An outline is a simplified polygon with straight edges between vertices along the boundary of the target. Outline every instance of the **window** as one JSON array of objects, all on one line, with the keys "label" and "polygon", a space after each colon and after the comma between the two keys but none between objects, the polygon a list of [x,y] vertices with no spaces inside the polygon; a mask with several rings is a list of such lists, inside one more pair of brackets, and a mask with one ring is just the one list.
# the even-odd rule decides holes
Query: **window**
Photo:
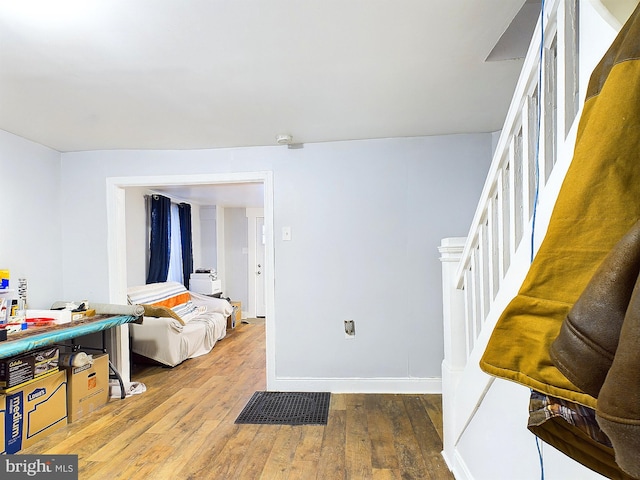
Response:
[{"label": "window", "polygon": [[175,281],[183,284],[183,265],[182,254],[181,235],[179,213],[179,208],[177,204],[171,202],[171,210],[170,241],[169,268],[167,278],[168,281]]}]

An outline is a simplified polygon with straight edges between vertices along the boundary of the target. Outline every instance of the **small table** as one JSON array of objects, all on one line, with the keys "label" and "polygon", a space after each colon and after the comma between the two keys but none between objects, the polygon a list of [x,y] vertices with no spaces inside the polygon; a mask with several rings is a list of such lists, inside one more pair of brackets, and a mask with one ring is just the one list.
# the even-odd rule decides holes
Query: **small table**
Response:
[{"label": "small table", "polygon": [[[86,317],[65,324],[37,327],[12,333],[8,340],[0,342],[0,359],[14,356],[22,353],[76,338],[93,333],[102,332],[102,352],[107,353],[105,346],[105,334],[107,330],[117,326],[138,321],[139,317],[124,315],[96,315],[92,317]],[[110,377],[118,380],[121,388],[121,398],[125,398],[124,384],[119,373],[109,359],[109,368],[115,377]]]}]

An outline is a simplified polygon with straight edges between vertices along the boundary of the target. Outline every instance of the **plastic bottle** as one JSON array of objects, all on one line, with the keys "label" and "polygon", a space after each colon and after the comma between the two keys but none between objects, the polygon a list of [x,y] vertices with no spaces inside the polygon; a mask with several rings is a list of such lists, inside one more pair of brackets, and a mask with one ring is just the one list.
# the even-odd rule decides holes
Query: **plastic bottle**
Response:
[{"label": "plastic bottle", "polygon": [[5,298],[0,298],[0,323],[6,323],[7,319],[7,302]]}]

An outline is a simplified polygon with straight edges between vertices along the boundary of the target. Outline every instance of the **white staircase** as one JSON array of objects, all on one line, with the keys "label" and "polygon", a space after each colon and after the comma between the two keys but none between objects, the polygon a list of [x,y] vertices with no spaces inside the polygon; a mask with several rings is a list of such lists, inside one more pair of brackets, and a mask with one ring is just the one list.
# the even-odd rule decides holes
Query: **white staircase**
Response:
[{"label": "white staircase", "polygon": [[554,203],[572,157],[579,117],[590,74],[610,45],[625,18],[638,1],[546,0],[497,144],[492,163],[468,236],[443,240],[440,249],[443,274],[445,354],[443,366],[444,457],[457,479],[498,480],[540,479],[543,467],[546,480],[603,478],[548,446],[537,445],[536,439],[527,429],[529,391],[525,387],[485,375],[477,365],[500,314],[517,292],[527,272],[533,253],[542,241]]}]

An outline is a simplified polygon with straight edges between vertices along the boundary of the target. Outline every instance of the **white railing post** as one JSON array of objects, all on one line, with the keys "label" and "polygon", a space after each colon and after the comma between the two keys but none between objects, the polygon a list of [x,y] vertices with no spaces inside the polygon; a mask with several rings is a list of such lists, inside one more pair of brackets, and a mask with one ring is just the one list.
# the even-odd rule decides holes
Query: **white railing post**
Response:
[{"label": "white railing post", "polygon": [[443,419],[443,450],[442,454],[450,469],[453,465],[455,446],[453,442],[455,429],[455,411],[453,407],[457,385],[460,376],[467,362],[465,306],[464,291],[456,287],[456,273],[466,240],[463,236],[443,239],[439,249],[442,266],[443,304],[444,357],[442,364],[442,397]]}]

